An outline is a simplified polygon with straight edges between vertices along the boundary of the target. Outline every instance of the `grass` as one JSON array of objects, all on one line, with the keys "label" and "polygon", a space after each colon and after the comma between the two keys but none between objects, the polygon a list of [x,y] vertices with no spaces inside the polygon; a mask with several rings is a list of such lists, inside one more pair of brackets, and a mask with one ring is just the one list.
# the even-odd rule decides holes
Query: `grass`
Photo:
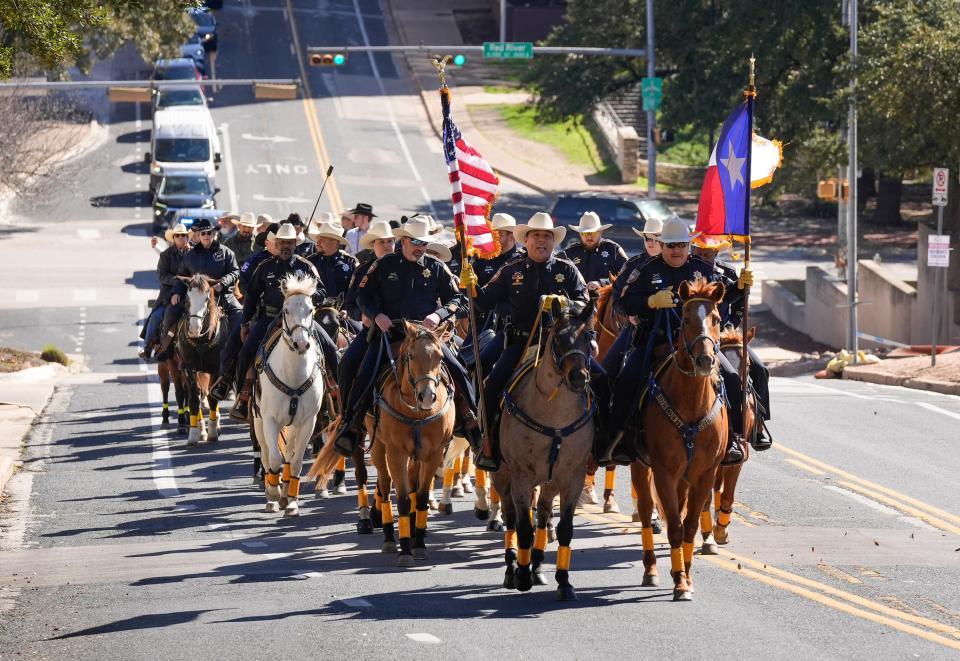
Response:
[{"label": "grass", "polygon": [[595,140],[580,118],[559,122],[537,124],[535,110],[529,105],[504,105],[495,107],[508,127],[524,138],[552,146],[558,149],[570,163],[594,167],[595,172],[602,172],[609,164],[605,162]]},{"label": "grass", "polygon": [[55,362],[68,367],[71,362],[64,352],[54,345],[52,344],[48,344],[43,347],[40,356],[41,359],[47,362]]},{"label": "grass", "polygon": [[484,85],[483,88],[485,93],[492,94],[512,94],[510,93],[525,91],[521,88],[517,87],[508,87],[488,85]]},{"label": "grass", "polygon": [[681,165],[698,166],[702,167],[706,166],[710,156],[710,152],[707,146],[705,139],[693,139],[688,141],[674,142],[661,151],[658,149],[658,157],[664,162]]}]

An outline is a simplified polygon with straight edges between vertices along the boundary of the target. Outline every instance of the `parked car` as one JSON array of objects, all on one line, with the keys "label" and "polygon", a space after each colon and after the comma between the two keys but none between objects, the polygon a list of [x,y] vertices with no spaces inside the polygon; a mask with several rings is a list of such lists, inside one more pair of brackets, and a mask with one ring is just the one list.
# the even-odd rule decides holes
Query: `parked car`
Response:
[{"label": "parked car", "polygon": [[216,51],[218,46],[217,29],[217,23],[215,18],[211,12],[204,8],[193,8],[188,11],[196,26],[194,36],[202,43],[204,48],[207,52]]},{"label": "parked car", "polygon": [[[608,193],[580,193],[580,194],[560,196],[550,213],[557,225],[576,225],[584,212],[592,211],[598,214],[603,224],[614,225],[605,231],[603,236],[617,242],[630,254],[635,254],[644,249],[642,238],[631,229],[641,230],[648,218],[656,218],[664,221],[676,214],[663,201]],[[567,247],[578,240],[578,234],[569,231],[562,247]]]},{"label": "parked car", "polygon": [[206,52],[202,43],[194,37],[184,44],[180,46],[180,51],[181,57],[192,59],[196,67],[203,77],[207,77],[206,58]]},{"label": "parked car", "polygon": [[176,212],[182,209],[211,209],[216,207],[215,194],[220,190],[215,188],[207,176],[195,171],[179,171],[173,170],[164,174],[157,189],[154,199],[153,229],[155,233],[161,232],[167,227],[171,227],[176,223],[171,223]]},{"label": "parked car", "polygon": [[154,112],[150,151],[145,154],[145,158],[150,164],[150,191],[156,191],[162,177],[168,171],[192,171],[204,174],[212,180],[221,161],[221,147],[218,135],[208,108],[204,106],[180,106]]},{"label": "parked car", "polygon": [[202,107],[207,105],[207,100],[200,86],[190,85],[183,86],[169,86],[157,89],[153,97],[152,105],[155,112],[174,107]]},{"label": "parked car", "polygon": [[154,70],[150,80],[160,81],[183,80],[181,81],[198,80],[202,80],[202,76],[192,57],[180,57],[182,58],[163,59],[157,60],[154,65]]}]

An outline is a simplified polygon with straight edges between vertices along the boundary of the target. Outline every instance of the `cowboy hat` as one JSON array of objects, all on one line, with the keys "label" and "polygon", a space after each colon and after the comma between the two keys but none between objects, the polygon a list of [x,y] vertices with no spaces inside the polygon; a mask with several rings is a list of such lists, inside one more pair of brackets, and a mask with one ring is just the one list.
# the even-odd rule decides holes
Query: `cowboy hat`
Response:
[{"label": "cowboy hat", "polygon": [[170,231],[172,236],[181,235],[188,235],[188,230],[183,223],[177,223]]},{"label": "cowboy hat", "polygon": [[225,212],[219,216],[218,220],[229,220],[235,223],[241,220],[241,215],[231,212]]},{"label": "cowboy hat", "polygon": [[588,232],[599,232],[610,228],[613,224],[601,224],[599,216],[595,212],[587,211],[580,217],[578,225],[575,226],[571,225],[570,228],[579,233]]},{"label": "cowboy hat", "polygon": [[536,212],[530,219],[527,224],[521,224],[512,229],[517,241],[523,243],[528,232],[533,231],[549,231],[553,233],[555,242],[560,243],[566,235],[566,228],[562,226],[556,228],[550,214],[543,212]]},{"label": "cowboy hat", "polygon": [[251,212],[244,212],[239,216],[233,215],[235,225],[243,227],[256,228],[258,225],[255,215]]},{"label": "cowboy hat", "polygon": [[373,212],[373,206],[367,203],[359,203],[352,209],[348,213],[359,215],[364,215],[368,216],[372,218],[377,217]]},{"label": "cowboy hat", "polygon": [[282,223],[273,238],[276,240],[298,240],[298,233],[291,223]]},{"label": "cowboy hat", "polygon": [[511,231],[516,225],[516,220],[512,215],[504,213],[495,213],[492,219],[491,226],[493,230],[498,230]]},{"label": "cowboy hat", "polygon": [[209,218],[204,217],[194,220],[189,230],[196,231],[204,231],[213,230],[214,228]]},{"label": "cowboy hat", "polygon": [[257,217],[257,225],[269,224],[273,224],[274,220],[270,214],[260,213]]},{"label": "cowboy hat", "polygon": [[366,232],[359,240],[359,245],[362,250],[367,250],[372,249],[374,242],[379,239],[391,239],[395,238],[394,234],[389,222],[385,221],[373,221],[368,228]]},{"label": "cowboy hat", "polygon": [[347,246],[348,242],[343,237],[343,227],[329,222],[320,222],[312,226],[308,232],[309,236],[315,239],[321,238],[334,239],[338,241],[343,246]]},{"label": "cowboy hat", "polygon": [[431,229],[429,221],[425,217],[419,216],[411,218],[399,228],[393,231],[394,236],[398,238],[403,237],[429,242],[434,238]]},{"label": "cowboy hat", "polygon": [[648,235],[659,235],[663,229],[663,221],[658,218],[651,218],[646,219],[643,229],[631,228],[638,236],[645,237]]},{"label": "cowboy hat", "polygon": [[452,252],[450,248],[443,243],[437,242],[432,242],[426,246],[427,253],[434,253],[436,257],[445,263],[448,263],[452,258]]},{"label": "cowboy hat", "polygon": [[689,225],[678,216],[675,215],[668,219],[664,225],[663,230],[657,241],[664,243],[689,243],[691,239],[701,235],[698,233],[691,235]]},{"label": "cowboy hat", "polygon": [[322,223],[326,223],[334,225],[341,225],[339,216],[331,212],[321,212],[316,215],[313,222],[317,225]]}]

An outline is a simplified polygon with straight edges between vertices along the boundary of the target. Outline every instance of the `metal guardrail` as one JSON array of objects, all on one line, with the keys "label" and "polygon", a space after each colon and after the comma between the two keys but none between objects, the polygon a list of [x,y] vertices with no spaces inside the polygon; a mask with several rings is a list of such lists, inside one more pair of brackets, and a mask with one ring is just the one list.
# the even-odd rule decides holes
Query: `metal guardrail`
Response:
[{"label": "metal guardrail", "polygon": [[34,79],[4,82],[0,82],[0,89],[76,89],[109,87],[148,88],[182,87],[199,86],[288,85],[300,86],[301,81],[298,77],[293,79],[215,79],[160,81],[138,80],[86,81],[39,81]]},{"label": "metal guardrail", "polygon": [[[485,48],[481,45],[434,45],[421,44],[417,45],[350,46],[339,45],[317,46],[311,46],[306,49],[308,53],[355,52],[368,52],[372,53],[383,52],[418,52],[442,54],[451,53],[482,53]],[[571,55],[645,57],[646,49],[622,48],[583,47],[548,46],[533,45],[533,55]]]}]

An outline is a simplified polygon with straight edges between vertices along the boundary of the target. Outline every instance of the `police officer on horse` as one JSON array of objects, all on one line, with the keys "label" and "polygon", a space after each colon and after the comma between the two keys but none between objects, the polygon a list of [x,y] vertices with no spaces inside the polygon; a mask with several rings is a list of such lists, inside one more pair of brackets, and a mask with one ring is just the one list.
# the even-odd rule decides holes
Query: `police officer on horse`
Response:
[{"label": "police officer on horse", "polygon": [[603,231],[610,228],[613,224],[602,224],[596,212],[588,211],[581,216],[578,225],[569,227],[579,234],[580,242],[567,248],[565,252],[568,259],[574,263],[587,283],[596,282],[602,286],[610,283],[610,276],[618,273],[628,259],[624,250],[618,243],[602,237]]}]

